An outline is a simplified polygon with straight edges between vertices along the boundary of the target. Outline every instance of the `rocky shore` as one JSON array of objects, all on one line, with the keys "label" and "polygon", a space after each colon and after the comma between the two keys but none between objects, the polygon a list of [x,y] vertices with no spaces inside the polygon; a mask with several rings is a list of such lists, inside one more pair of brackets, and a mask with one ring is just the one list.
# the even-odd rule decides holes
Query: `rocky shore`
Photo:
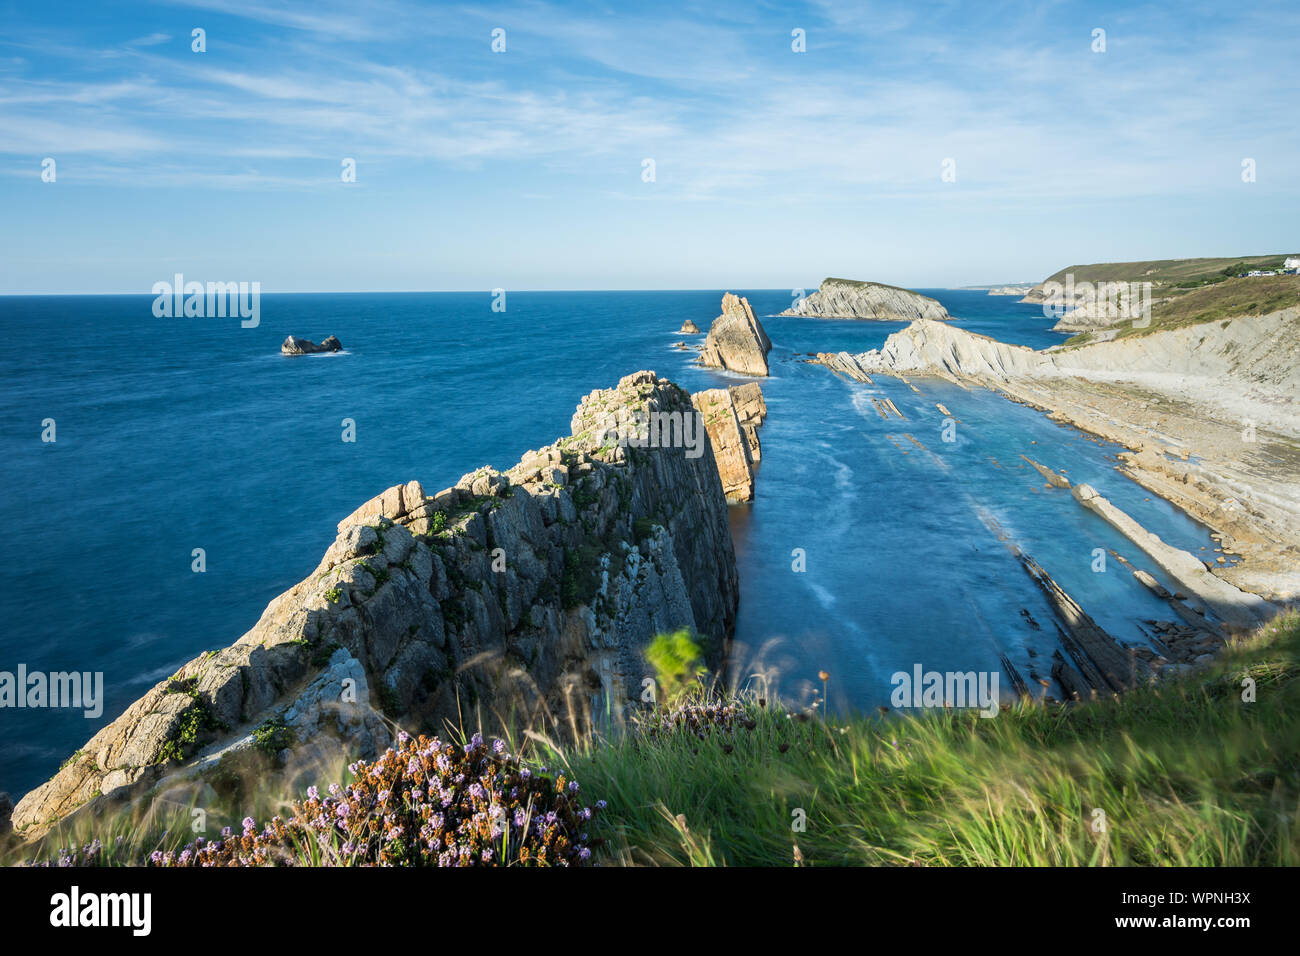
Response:
[{"label": "rocky shore", "polygon": [[[444,720],[511,718],[525,725],[580,730],[597,714],[619,716],[649,670],[642,653],[655,634],[685,628],[697,635],[712,666],[720,662],[734,630],[738,601],[737,570],[729,531],[726,495],[752,496],[758,425],[767,411],[757,384],[691,395],[651,372],[638,372],[584,398],[572,418],[570,435],[525,456],[505,473],[482,467],[432,496],[416,481],[391,487],[339,522],[336,538],[310,576],[272,601],[253,628],[228,647],[200,655],[158,684],[77,751],[52,779],[22,798],[13,810],[13,827],[23,838],[37,837],[58,820],[143,798],[183,800],[261,773],[305,780],[332,756],[369,757],[389,744],[394,728],[439,731]],[[701,447],[636,439],[645,420],[681,423],[700,409],[710,437]]]},{"label": "rocky shore", "polygon": [[909,290],[874,282],[826,278],[817,291],[797,302],[780,315],[823,318],[868,319],[889,321],[944,320],[950,318],[948,312],[937,300]]},{"label": "rocky shore", "polygon": [[1117,469],[1213,530],[1220,554],[1192,555],[1161,543],[1085,487],[1075,489],[1076,498],[1116,526],[1179,583],[1195,602],[1230,629],[1244,628],[1270,610],[1260,601],[1291,602],[1300,597],[1300,347],[1294,333],[1300,310],[1286,309],[1274,313],[1176,328],[1080,347],[1033,351],[935,322],[918,322],[890,336],[879,350],[858,354],[821,354],[814,360],[847,377],[868,382],[871,375],[936,376],[966,386],[987,386],[1011,399],[1048,411],[1055,419],[1125,446]]}]

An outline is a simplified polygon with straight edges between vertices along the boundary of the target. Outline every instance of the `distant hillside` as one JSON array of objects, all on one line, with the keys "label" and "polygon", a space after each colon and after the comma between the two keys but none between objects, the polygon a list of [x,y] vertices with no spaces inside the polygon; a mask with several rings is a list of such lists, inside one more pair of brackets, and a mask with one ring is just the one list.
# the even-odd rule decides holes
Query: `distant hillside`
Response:
[{"label": "distant hillside", "polygon": [[1218,258],[1199,258],[1087,264],[1074,264],[1058,271],[1036,286],[1026,297],[1026,301],[1042,302],[1042,286],[1050,282],[1065,283],[1067,275],[1072,275],[1074,283],[1089,282],[1127,282],[1150,281],[1156,293],[1171,294],[1222,281],[1243,271],[1281,269],[1288,254]]},{"label": "distant hillside", "polygon": [[1283,309],[1300,307],[1300,275],[1280,275],[1276,276],[1231,278],[1205,285],[1180,294],[1157,300],[1153,303],[1149,324],[1140,325],[1127,318],[1120,320],[1101,332],[1085,331],[1066,340],[1066,345],[1081,345],[1108,338],[1141,335],[1160,330],[1250,315],[1266,315]]}]

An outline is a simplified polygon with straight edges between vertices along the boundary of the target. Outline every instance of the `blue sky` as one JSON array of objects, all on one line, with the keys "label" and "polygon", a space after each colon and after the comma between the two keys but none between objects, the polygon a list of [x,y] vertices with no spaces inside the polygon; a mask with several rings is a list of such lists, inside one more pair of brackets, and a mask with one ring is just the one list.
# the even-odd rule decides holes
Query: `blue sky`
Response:
[{"label": "blue sky", "polygon": [[[261,282],[264,291],[802,287],[834,274],[927,288],[1041,278],[1073,262],[1300,251],[1300,10],[1295,3],[1072,4],[1068,3],[522,3],[476,6],[409,2],[201,0],[136,4],[0,3],[0,292],[146,292],[161,278]],[[342,159],[356,159],[356,183],[341,182]],[[192,52],[192,29],[206,31],[206,53]],[[493,29],[505,29],[506,52],[492,52]],[[1256,182],[1241,181],[1244,158],[1255,160]],[[806,53],[792,51],[792,30],[805,31]],[[1093,52],[1093,30],[1105,29],[1106,52]],[[45,158],[55,160],[55,182],[41,180]],[[655,181],[643,182],[643,160],[654,159]],[[944,159],[954,160],[955,182],[942,181]]]}]

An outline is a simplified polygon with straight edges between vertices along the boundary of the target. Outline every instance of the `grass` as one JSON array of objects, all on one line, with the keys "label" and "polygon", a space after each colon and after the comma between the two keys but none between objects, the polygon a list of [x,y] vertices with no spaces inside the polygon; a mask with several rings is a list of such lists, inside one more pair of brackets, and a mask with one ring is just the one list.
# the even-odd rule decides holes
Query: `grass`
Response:
[{"label": "grass", "polygon": [[[908,716],[891,713],[823,722],[814,711],[794,713],[751,692],[722,701],[728,720],[698,723],[697,730],[662,728],[659,711],[637,729],[564,747],[536,734],[519,733],[529,760],[563,768],[589,798],[608,801],[592,833],[606,841],[598,854],[605,865],[1177,865],[1210,866],[1300,864],[1300,612],[1288,612],[1250,637],[1233,642],[1212,667],[1114,698],[1061,707],[1022,702],[987,720],[960,711]],[[48,859],[57,847],[101,839],[108,863],[139,861],[153,849],[173,849],[192,838],[189,810],[152,806],[146,819],[125,814],[73,818],[36,849]],[[249,807],[229,808],[232,821],[247,811],[259,819],[284,801],[263,784]],[[705,714],[709,704],[698,691],[685,710]],[[29,860],[33,850],[12,848],[0,860]],[[321,784],[346,778],[322,767]],[[1253,682],[1253,700],[1243,700],[1245,678]]]},{"label": "grass", "polygon": [[[699,737],[687,734],[649,740],[636,734],[566,756],[571,776],[610,804],[598,826],[606,863],[775,866],[804,865],[1300,865],[1300,666],[1300,615],[1291,613],[1254,638],[1234,645],[1212,670],[1112,699],[1065,708],[1020,704],[992,719],[947,713],[915,718],[891,714],[828,724],[749,697],[744,704],[755,726]],[[1257,699],[1249,704],[1241,699],[1243,675],[1255,679]]]},{"label": "grass", "polygon": [[[1284,309],[1300,306],[1300,275],[1280,275],[1269,277],[1248,277],[1223,279],[1153,304],[1150,322],[1144,327],[1135,327],[1132,319],[1114,323],[1117,338],[1144,335],[1193,325],[1254,315],[1264,315]],[[1068,338],[1065,344],[1069,346],[1086,345],[1093,339],[1093,333],[1085,331]]]},{"label": "grass", "polygon": [[1224,258],[1201,258],[1070,265],[1047,278],[1044,283],[1053,281],[1064,283],[1067,274],[1072,274],[1076,283],[1107,281],[1123,282],[1150,281],[1155,286],[1189,287],[1202,282],[1215,282],[1239,271],[1280,269],[1287,255],[1283,254]]},{"label": "grass", "polygon": [[1153,307],[1151,329],[1120,328],[1119,336],[1144,333],[1157,328],[1166,329],[1250,315],[1265,315],[1282,309],[1300,306],[1300,275],[1281,275],[1280,276],[1231,278],[1187,293]]}]

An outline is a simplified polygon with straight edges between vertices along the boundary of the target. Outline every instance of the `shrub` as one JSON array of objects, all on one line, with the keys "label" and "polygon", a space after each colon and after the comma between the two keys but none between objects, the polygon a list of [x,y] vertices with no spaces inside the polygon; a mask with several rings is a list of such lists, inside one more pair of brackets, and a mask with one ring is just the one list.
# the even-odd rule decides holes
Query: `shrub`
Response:
[{"label": "shrub", "polygon": [[702,662],[702,649],[692,638],[689,630],[683,629],[674,633],[657,635],[646,651],[646,658],[654,669],[657,683],[665,703],[673,702],[694,685],[697,678],[704,674],[706,670]]},{"label": "shrub", "polygon": [[226,828],[218,841],[197,840],[180,851],[155,851],[148,860],[154,866],[366,865],[421,866],[517,865],[566,866],[589,864],[596,841],[589,841],[586,829],[595,811],[583,805],[578,785],[561,774],[551,777],[545,766],[534,772],[509,753],[500,739],[489,745],[477,734],[464,746],[401,733],[396,745],[373,762],[360,761],[349,768],[356,779],[349,786],[332,785],[326,797],[310,787],[305,800],[293,803],[288,820],[276,816],[259,830],[251,817],[245,818],[241,834]]}]

